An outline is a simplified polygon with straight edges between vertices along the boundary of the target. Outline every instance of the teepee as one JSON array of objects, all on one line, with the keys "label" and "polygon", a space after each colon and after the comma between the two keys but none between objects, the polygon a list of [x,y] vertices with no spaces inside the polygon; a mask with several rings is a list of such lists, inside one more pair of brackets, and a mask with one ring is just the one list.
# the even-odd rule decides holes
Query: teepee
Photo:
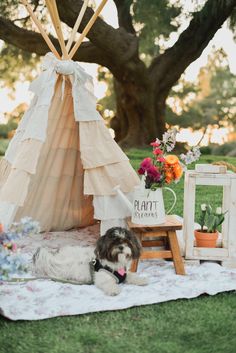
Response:
[{"label": "teepee", "polygon": [[59,54],[26,0],[22,0],[34,22],[51,50],[45,57],[42,63],[42,72],[36,80],[31,83],[30,89],[34,94],[30,107],[23,117],[0,165],[0,220],[6,227],[15,221],[19,221],[22,217],[29,216],[35,220],[39,221],[42,230],[65,230],[75,227],[87,226],[93,224],[95,220],[101,220],[101,233],[111,226],[124,225],[124,220],[129,214],[129,210],[121,203],[114,190],[115,186],[119,184],[122,191],[129,197],[134,187],[139,184],[139,179],[135,172],[132,168],[127,157],[113,139],[102,118],[96,109],[96,99],[93,92],[92,78],[72,58],[107,1],[103,0],[97,9],[72,49],[72,45],[89,0],[85,0],[68,42],[65,46],[55,0],[47,0],[46,3],[54,25],[62,51],[62,58]]}]

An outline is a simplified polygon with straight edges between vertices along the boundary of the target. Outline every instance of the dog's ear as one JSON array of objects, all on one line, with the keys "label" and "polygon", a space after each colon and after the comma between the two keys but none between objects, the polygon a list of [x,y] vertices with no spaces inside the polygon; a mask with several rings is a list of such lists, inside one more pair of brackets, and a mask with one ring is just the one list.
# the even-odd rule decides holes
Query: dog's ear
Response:
[{"label": "dog's ear", "polygon": [[106,231],[104,236],[109,237],[114,236],[114,234],[115,230],[119,227],[113,227],[111,228],[110,228]]},{"label": "dog's ear", "polygon": [[106,253],[107,247],[105,245],[105,239],[104,237],[106,236],[101,236],[98,240],[96,244],[96,248],[95,248],[94,252],[97,258],[103,259],[106,258]]},{"label": "dog's ear", "polygon": [[138,259],[140,257],[142,249],[142,246],[140,240],[138,238],[133,232],[127,231],[129,233],[129,237],[131,241],[132,245],[132,258],[134,259]]},{"label": "dog's ear", "polygon": [[115,226],[117,227],[114,227],[110,228],[106,231],[105,236],[109,238],[113,238],[117,236],[117,237],[121,237],[123,233],[123,236],[126,236],[126,229],[121,227]]}]

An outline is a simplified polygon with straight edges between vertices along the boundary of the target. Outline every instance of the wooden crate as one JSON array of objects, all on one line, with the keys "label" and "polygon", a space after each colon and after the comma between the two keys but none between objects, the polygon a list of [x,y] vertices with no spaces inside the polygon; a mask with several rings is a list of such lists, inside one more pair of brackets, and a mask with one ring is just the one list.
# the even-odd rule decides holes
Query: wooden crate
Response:
[{"label": "wooden crate", "polygon": [[[190,170],[185,173],[184,198],[184,220],[183,231],[185,242],[185,258],[188,260],[211,260],[220,261],[223,266],[236,268],[236,173],[228,172],[224,174],[204,172]],[[223,190],[222,209],[228,211],[225,216],[225,220],[222,226],[222,237],[217,248],[203,248],[195,246],[194,237],[194,226],[195,204],[196,185],[205,185],[207,190],[207,186],[223,186]]]}]

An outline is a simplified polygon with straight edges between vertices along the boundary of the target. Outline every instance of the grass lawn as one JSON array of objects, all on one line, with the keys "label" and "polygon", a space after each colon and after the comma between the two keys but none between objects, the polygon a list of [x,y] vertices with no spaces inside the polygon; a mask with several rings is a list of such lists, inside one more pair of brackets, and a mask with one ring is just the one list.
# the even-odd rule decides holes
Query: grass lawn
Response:
[{"label": "grass lawn", "polygon": [[[153,353],[236,353],[236,292],[228,292],[209,297],[205,295],[195,299],[187,300],[181,300],[111,312],[104,312],[71,317],[62,317],[33,322],[11,322],[1,316],[0,321],[0,353],[94,353]],[[205,189],[202,187],[197,189],[197,204],[204,202],[210,202],[215,206],[219,205],[222,190],[217,188],[208,188],[206,194]],[[183,179],[173,187],[177,195],[178,201],[173,213],[182,215],[183,203]],[[131,150],[127,153],[136,169],[141,159],[147,156],[147,150]],[[222,157],[206,156],[201,159],[201,163],[210,163],[217,160],[222,160]],[[236,165],[236,158],[224,158],[224,160]],[[171,204],[171,198],[165,193],[166,205]]]}]

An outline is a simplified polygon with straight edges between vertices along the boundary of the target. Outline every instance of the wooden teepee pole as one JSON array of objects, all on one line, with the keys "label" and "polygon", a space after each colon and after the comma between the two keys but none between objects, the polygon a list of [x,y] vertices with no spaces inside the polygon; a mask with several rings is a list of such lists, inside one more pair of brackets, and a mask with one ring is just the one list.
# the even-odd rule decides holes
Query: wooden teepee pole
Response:
[{"label": "wooden teepee pole", "polygon": [[37,18],[30,6],[26,0],[20,0],[22,3],[26,8],[31,17],[32,21],[33,21],[40,32],[45,41],[50,49],[57,58],[60,58],[60,56],[56,49],[54,45],[45,31],[42,26],[40,22]]},{"label": "wooden teepee pole", "polygon": [[88,23],[81,34],[78,40],[72,49],[69,53],[69,58],[72,59],[74,55],[80,46],[83,40],[84,39],[91,28],[102,10],[108,0],[102,0],[101,4],[100,4],[96,10]]},{"label": "wooden teepee pole", "polygon": [[46,0],[46,5],[48,9],[53,24],[58,37],[63,56],[63,58],[68,59],[68,53],[65,44],[62,31],[60,18],[59,17],[57,6],[55,0]]},{"label": "wooden teepee pole", "polygon": [[70,51],[71,47],[72,44],[75,39],[76,34],[81,23],[83,17],[88,5],[89,0],[84,0],[84,2],[80,12],[74,26],[69,39],[67,43],[66,48],[68,52]]}]

